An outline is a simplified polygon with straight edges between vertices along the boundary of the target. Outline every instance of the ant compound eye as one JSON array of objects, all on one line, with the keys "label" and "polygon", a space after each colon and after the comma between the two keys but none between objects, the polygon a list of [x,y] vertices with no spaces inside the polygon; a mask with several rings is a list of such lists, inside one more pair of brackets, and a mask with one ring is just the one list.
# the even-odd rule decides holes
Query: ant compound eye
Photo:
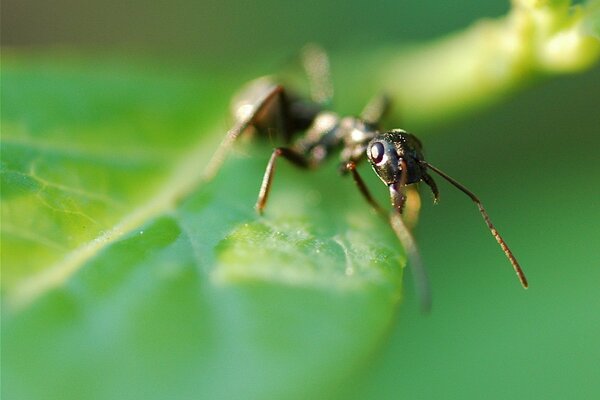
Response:
[{"label": "ant compound eye", "polygon": [[373,163],[377,164],[381,163],[384,157],[385,153],[385,149],[384,145],[380,142],[376,142],[371,146],[370,151],[370,157]]}]

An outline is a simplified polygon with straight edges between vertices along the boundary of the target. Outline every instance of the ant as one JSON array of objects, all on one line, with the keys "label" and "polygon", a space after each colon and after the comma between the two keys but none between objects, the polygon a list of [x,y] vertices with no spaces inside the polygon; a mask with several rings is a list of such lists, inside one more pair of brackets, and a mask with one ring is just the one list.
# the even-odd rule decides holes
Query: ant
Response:
[{"label": "ant", "polygon": [[[422,181],[430,188],[436,204],[439,199],[439,192],[436,184],[429,172],[436,173],[465,194],[476,204],[486,224],[509,260],[524,288],[528,288],[528,282],[517,260],[492,223],[481,202],[475,194],[444,172],[424,159],[421,141],[415,136],[402,129],[382,130],[378,126],[390,107],[390,100],[384,96],[378,96],[369,103],[358,117],[351,116],[341,117],[327,109],[333,94],[329,76],[329,61],[324,51],[317,46],[309,45],[304,49],[302,56],[304,68],[308,76],[311,99],[303,98],[265,77],[252,81],[234,98],[233,109],[237,122],[227,133],[205,170],[205,178],[210,179],[217,173],[224,160],[226,154],[239,136],[252,128],[259,134],[265,136],[276,131],[287,145],[274,149],[267,164],[255,207],[258,213],[262,214],[268,199],[278,158],[283,158],[300,168],[311,169],[319,167],[337,150],[341,148],[341,161],[340,170],[343,175],[351,174],[355,183],[365,200],[381,215],[386,218],[406,250],[423,311],[429,310],[431,304],[428,280],[414,239],[401,216],[407,199],[406,190],[408,186]],[[392,210],[388,215],[373,197],[355,167],[364,159],[368,160],[376,174],[389,189]],[[292,142],[294,136],[301,133],[305,134]]]}]

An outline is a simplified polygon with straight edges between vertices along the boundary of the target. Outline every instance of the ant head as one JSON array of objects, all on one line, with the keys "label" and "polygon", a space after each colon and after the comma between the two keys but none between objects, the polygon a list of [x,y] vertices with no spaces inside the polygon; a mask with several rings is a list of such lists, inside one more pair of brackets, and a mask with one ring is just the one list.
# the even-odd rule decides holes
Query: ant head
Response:
[{"label": "ant head", "polygon": [[397,129],[378,134],[370,141],[367,147],[367,157],[373,168],[382,181],[387,185],[400,182],[402,173],[401,160],[404,161],[407,168],[406,175],[406,184],[417,182],[422,179],[425,169],[420,163],[423,159],[420,143],[416,137],[402,130]]},{"label": "ant head", "polygon": [[393,142],[384,137],[384,135],[378,135],[370,141],[367,147],[367,157],[374,170],[383,182],[387,185],[399,181],[401,169],[399,163],[399,155]]}]

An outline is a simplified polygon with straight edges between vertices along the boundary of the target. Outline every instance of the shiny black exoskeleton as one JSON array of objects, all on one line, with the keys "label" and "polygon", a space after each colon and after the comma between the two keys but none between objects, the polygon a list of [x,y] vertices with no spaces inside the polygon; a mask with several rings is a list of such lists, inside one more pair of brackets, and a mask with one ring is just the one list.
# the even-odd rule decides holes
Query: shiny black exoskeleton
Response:
[{"label": "shiny black exoskeleton", "polygon": [[388,217],[372,196],[356,169],[356,165],[367,159],[376,173],[389,190],[392,210],[389,215],[389,223],[406,249],[424,309],[429,309],[430,299],[427,280],[414,239],[401,218],[406,200],[405,192],[408,185],[423,182],[429,186],[436,202],[440,198],[437,187],[429,172],[433,171],[469,196],[477,205],[485,222],[510,261],[524,288],[528,286],[525,276],[516,259],[491,222],[487,213],[478,198],[464,186],[425,160],[421,142],[413,135],[401,129],[380,130],[379,124],[389,107],[389,100],[383,96],[377,97],[368,104],[359,117],[348,116],[342,117],[326,109],[331,99],[332,92],[328,74],[328,60],[324,52],[315,47],[309,47],[304,54],[304,62],[312,88],[312,100],[307,100],[293,94],[267,78],[261,78],[252,82],[235,97],[233,104],[233,112],[237,122],[227,135],[206,168],[205,177],[210,180],[220,167],[227,152],[237,137],[247,130],[253,130],[263,135],[279,134],[286,146],[274,149],[266,168],[256,204],[257,212],[263,213],[272,184],[277,159],[282,157],[299,167],[307,169],[317,168],[335,152],[339,150],[341,170],[343,174],[351,173],[355,183],[366,200],[381,214]]},{"label": "shiny black exoskeleton", "polygon": [[405,184],[410,184],[419,182],[426,176],[428,176],[426,167],[421,164],[424,159],[421,142],[413,135],[399,129],[395,129],[377,135],[369,144],[367,150],[368,159],[381,180],[387,185],[400,180],[400,170],[394,166],[400,165],[400,160],[404,160],[407,168],[406,180]]}]

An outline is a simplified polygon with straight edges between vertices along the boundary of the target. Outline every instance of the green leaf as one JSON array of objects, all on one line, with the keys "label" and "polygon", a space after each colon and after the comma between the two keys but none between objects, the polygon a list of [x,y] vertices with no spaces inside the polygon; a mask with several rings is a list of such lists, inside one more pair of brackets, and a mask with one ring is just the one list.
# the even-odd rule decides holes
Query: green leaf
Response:
[{"label": "green leaf", "polygon": [[71,399],[144,398],[304,398],[330,392],[369,358],[392,320],[400,292],[402,251],[390,229],[369,210],[350,179],[340,179],[335,162],[315,173],[302,172],[281,164],[265,217],[257,217],[252,207],[271,146],[242,144],[213,182],[202,183],[202,166],[227,124],[227,98],[233,91],[230,86],[211,77],[169,70],[128,67],[118,63],[75,60],[65,56],[60,63],[45,57],[12,55],[4,58],[2,66],[2,301],[3,397],[14,399],[50,398]]},{"label": "green leaf", "polygon": [[[21,56],[4,52],[2,67],[1,227],[2,231],[2,395],[12,399],[49,398],[71,399],[140,398],[290,398],[327,397],[366,363],[387,332],[399,299],[404,255],[391,230],[370,211],[349,179],[340,179],[334,162],[313,173],[300,172],[282,162],[265,217],[257,217],[252,208],[271,145],[242,143],[213,181],[202,182],[203,167],[228,126],[227,101],[241,82],[214,74],[192,74],[185,71],[93,59],[87,61],[56,52],[45,56]],[[380,91],[391,93],[409,129],[436,124],[495,101],[541,75],[579,71],[594,65],[600,54],[596,1],[570,11],[566,1],[533,2],[517,1],[508,16],[481,23],[462,32],[409,51],[393,49],[352,56],[340,64],[347,72],[335,75],[342,112],[356,113],[368,97]]]}]

